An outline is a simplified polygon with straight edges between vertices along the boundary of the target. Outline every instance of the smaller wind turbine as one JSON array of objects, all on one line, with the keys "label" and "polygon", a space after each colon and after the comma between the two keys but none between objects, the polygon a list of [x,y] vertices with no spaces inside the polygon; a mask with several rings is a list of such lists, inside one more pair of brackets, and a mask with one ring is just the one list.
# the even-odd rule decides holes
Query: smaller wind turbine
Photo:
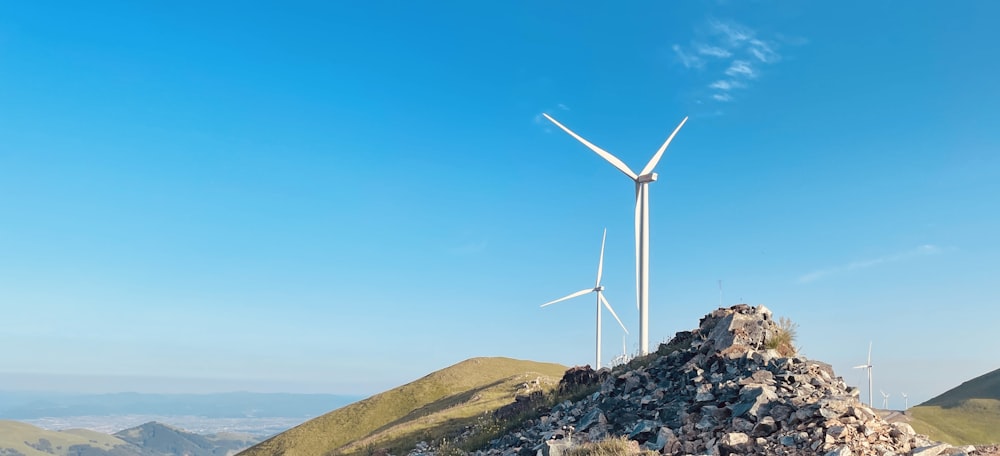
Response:
[{"label": "smaller wind turbine", "polygon": [[888,409],[888,398],[891,396],[883,391],[881,389],[880,392],[883,397],[883,409]]},{"label": "smaller wind turbine", "polygon": [[601,364],[601,324],[602,304],[608,309],[627,335],[627,329],[603,295],[604,288],[601,284],[602,273],[603,269],[603,259],[606,236],[606,228],[602,240],[601,251],[597,273],[597,279],[593,288],[584,289],[561,298],[545,303],[540,306],[543,307],[580,296],[588,293],[595,292],[597,296],[596,341],[596,353],[595,368],[600,370]]},{"label": "smaller wind turbine", "polygon": [[854,366],[855,369],[866,369],[867,371],[868,384],[869,406],[873,408],[872,387],[872,374],[871,353],[872,343],[870,342],[867,361],[865,365]]},{"label": "smaller wind turbine", "polygon": [[904,392],[902,392],[901,395],[903,397],[904,401],[904,411],[908,409],[908,395]]}]

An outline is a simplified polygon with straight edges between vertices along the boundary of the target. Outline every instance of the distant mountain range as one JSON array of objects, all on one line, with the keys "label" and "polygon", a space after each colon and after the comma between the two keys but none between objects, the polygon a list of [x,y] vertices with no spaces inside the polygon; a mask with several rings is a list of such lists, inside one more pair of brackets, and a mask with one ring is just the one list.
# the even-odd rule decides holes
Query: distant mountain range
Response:
[{"label": "distant mountain range", "polygon": [[239,417],[313,417],[362,399],[358,396],[320,394],[251,393],[243,392],[208,394],[154,394],[132,393],[98,394],[65,394],[22,392],[0,392],[0,419],[21,420],[52,417],[126,415],[149,415],[172,416],[193,415],[214,418]]},{"label": "distant mountain range", "polygon": [[229,434],[198,435],[156,422],[148,423],[110,435],[93,431],[78,429],[59,431],[51,431],[15,421],[0,420],[0,456],[171,456],[176,455],[199,456],[222,456],[231,455],[259,441],[249,435]]}]

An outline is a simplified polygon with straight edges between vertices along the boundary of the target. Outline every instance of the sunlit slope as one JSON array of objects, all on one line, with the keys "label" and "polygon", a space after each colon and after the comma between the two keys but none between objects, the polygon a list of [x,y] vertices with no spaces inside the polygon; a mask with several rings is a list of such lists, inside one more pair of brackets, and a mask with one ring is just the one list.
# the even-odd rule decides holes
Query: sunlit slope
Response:
[{"label": "sunlit slope", "polygon": [[82,451],[86,454],[103,454],[127,456],[138,455],[138,450],[124,441],[109,435],[86,430],[49,431],[24,423],[14,421],[0,420],[0,454],[4,454],[4,450],[14,450],[26,456],[37,456],[68,455],[71,451],[71,447],[80,446],[88,446],[92,448],[84,450],[80,447],[76,447],[74,454],[78,454]]},{"label": "sunlit slope", "polygon": [[913,418],[911,424],[916,431],[925,434],[934,439],[943,441],[956,445],[1000,443],[1000,369],[999,369],[968,381],[932,399],[909,410]]},{"label": "sunlit slope", "polygon": [[272,455],[305,456],[360,452],[367,444],[382,448],[398,448],[419,441],[443,437],[471,423],[485,411],[495,409],[512,402],[518,391],[524,391],[524,384],[540,379],[540,384],[547,388],[554,387],[567,368],[557,364],[517,360],[506,358],[473,358],[433,373],[415,381],[339,409],[311,420],[244,451],[241,455],[254,456]]}]

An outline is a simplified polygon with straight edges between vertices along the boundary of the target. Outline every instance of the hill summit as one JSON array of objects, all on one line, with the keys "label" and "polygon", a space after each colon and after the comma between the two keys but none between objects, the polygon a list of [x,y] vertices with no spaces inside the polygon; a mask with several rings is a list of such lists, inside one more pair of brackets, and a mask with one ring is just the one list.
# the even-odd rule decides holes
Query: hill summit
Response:
[{"label": "hill summit", "polygon": [[[830,365],[799,356],[793,344],[795,326],[783,319],[776,322],[767,307],[742,304],[715,310],[701,319],[696,329],[680,332],[650,355],[636,358],[611,370],[578,367],[565,371],[557,389],[533,388],[524,379],[525,361],[473,359],[316,419],[245,451],[244,455],[305,455],[508,456],[728,455],[923,456],[957,456],[978,451],[973,446],[959,448],[918,435],[907,422],[888,423],[858,399],[859,391],[838,378]],[[386,431],[396,428],[401,435],[386,441]],[[483,410],[486,403],[506,405]]]},{"label": "hill summit", "polygon": [[975,447],[957,448],[920,436],[906,423],[887,423],[872,409],[858,401],[858,388],[848,387],[829,365],[797,355],[789,337],[794,328],[774,321],[771,312],[763,306],[752,307],[744,304],[716,310],[702,318],[698,329],[681,332],[649,356],[632,362],[629,366],[599,375],[593,391],[575,402],[565,401],[525,422],[521,428],[495,439],[479,454],[483,456],[556,456],[568,451],[574,454],[605,454],[594,442],[618,441],[634,449],[666,454],[694,454],[825,455],[830,456],[903,454],[917,456],[955,455],[974,451]]},{"label": "hill summit", "polygon": [[965,382],[960,385],[909,410],[912,425],[915,429],[936,439],[955,444],[979,444],[1000,443],[1000,368]]},{"label": "hill summit", "polygon": [[532,391],[540,393],[555,387],[566,368],[562,365],[496,357],[468,359],[396,388],[386,391],[315,418],[275,436],[241,453],[246,456],[302,456],[370,453],[372,448],[403,455],[419,441],[440,439],[459,432],[477,421],[478,417],[509,404],[519,392]]}]

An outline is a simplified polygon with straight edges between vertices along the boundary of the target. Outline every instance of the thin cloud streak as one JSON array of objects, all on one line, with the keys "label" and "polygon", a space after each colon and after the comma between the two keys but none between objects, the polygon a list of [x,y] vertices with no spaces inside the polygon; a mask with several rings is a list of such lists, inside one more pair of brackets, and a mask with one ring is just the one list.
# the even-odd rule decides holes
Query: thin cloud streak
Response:
[{"label": "thin cloud streak", "polygon": [[743,42],[753,38],[754,32],[731,21],[726,21],[712,20],[709,24],[711,31],[716,34],[722,35],[731,46],[738,46]]},{"label": "thin cloud streak", "polygon": [[735,60],[725,72],[726,75],[737,77],[756,78],[757,74],[750,62],[741,60]]},{"label": "thin cloud streak", "polygon": [[719,80],[709,85],[710,88],[726,91],[732,90],[733,89],[746,87],[744,83],[734,80]]},{"label": "thin cloud streak", "polygon": [[687,69],[697,69],[716,80],[705,85],[710,91],[711,100],[722,102],[729,102],[736,99],[735,89],[746,89],[750,87],[750,81],[760,79],[765,65],[771,65],[783,59],[778,50],[779,42],[788,42],[776,34],[776,41],[762,37],[754,30],[731,20],[710,18],[705,25],[696,29],[695,36],[687,47],[673,43],[672,48],[679,62]]},{"label": "thin cloud streak", "polygon": [[704,63],[701,59],[694,55],[689,54],[683,51],[680,45],[674,44],[672,48],[682,64],[687,68],[701,68]]},{"label": "thin cloud streak", "polygon": [[934,245],[927,245],[919,246],[909,250],[876,258],[852,262],[845,265],[814,271],[799,277],[798,283],[809,283],[833,275],[846,272],[869,268],[883,264],[901,261],[918,257],[939,254],[944,250]]},{"label": "thin cloud streak", "polygon": [[697,52],[702,55],[720,58],[729,58],[732,54],[730,51],[720,47],[713,46],[701,44],[697,46]]}]

